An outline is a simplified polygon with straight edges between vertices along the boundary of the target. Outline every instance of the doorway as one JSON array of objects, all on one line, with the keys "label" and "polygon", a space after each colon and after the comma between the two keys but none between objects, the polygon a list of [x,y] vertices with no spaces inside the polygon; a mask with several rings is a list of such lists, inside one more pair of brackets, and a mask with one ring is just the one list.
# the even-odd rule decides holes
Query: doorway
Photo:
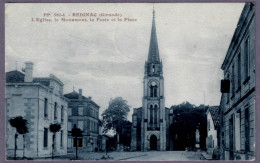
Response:
[{"label": "doorway", "polygon": [[153,134],[150,138],[150,150],[157,150],[157,137],[154,135]]},{"label": "doorway", "polygon": [[233,117],[232,115],[232,117],[229,121],[229,152],[230,158],[228,159],[233,160],[234,160],[234,133],[232,132],[234,132]]}]

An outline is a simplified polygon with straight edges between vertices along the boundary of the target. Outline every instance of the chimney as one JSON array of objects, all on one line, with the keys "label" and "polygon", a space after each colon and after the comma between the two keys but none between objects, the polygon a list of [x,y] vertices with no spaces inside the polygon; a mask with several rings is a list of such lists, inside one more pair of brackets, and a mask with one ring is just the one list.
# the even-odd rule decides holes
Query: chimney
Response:
[{"label": "chimney", "polygon": [[32,82],[33,80],[33,62],[29,61],[25,62],[25,75],[24,82]]},{"label": "chimney", "polygon": [[79,100],[82,100],[82,89],[79,89]]}]

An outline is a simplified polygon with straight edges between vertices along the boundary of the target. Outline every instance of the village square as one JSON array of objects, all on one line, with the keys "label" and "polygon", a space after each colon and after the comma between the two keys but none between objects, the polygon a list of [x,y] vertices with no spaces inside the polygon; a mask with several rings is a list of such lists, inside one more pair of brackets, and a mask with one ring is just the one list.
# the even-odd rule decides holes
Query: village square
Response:
[{"label": "village square", "polygon": [[[44,46],[51,46],[47,51],[38,49],[39,53],[59,53],[64,54],[58,58],[60,65],[55,65],[51,70],[48,64],[54,64],[53,59],[49,58],[45,63],[31,55],[34,59],[22,61],[21,67],[11,67],[9,63],[15,59],[12,55],[6,54],[10,69],[6,73],[5,83],[6,113],[6,159],[11,160],[133,160],[138,161],[149,160],[176,161],[199,160],[253,160],[255,156],[255,18],[255,7],[253,3],[244,3],[238,16],[231,38],[227,42],[227,49],[220,54],[224,57],[215,69],[207,70],[209,65],[205,62],[200,62],[204,70],[210,74],[218,71],[223,74],[215,82],[219,83],[218,88],[214,85],[205,86],[204,91],[196,91],[204,84],[197,81],[202,78],[206,81],[212,82],[210,76],[199,76],[202,71],[196,66],[199,55],[190,60],[185,58],[186,64],[179,65],[177,60],[184,56],[165,56],[163,46],[168,43],[164,38],[168,35],[166,31],[161,32],[168,22],[163,22],[158,17],[156,4],[149,12],[152,19],[147,20],[148,28],[142,31],[149,31],[149,38],[140,35],[138,30],[127,29],[122,33],[119,26],[114,25],[120,34],[125,35],[124,39],[119,39],[113,32],[109,33],[103,32],[101,26],[96,39],[86,43],[78,36],[69,33],[67,37],[76,42],[83,42],[85,46],[69,43],[65,45],[56,40],[55,44],[49,45],[49,41],[43,42]],[[118,42],[133,46],[128,50],[128,56],[117,60],[104,55],[97,59],[90,57],[88,64],[94,66],[84,70],[85,61],[84,57],[73,63],[79,56],[77,49],[92,49],[90,55],[105,52],[114,53],[107,44],[115,48],[116,57],[126,53],[112,41],[106,38],[105,35],[111,35],[112,40],[119,40]],[[141,55],[145,59],[140,61],[139,56],[129,54],[137,52],[142,44],[147,53]],[[124,23],[138,23],[138,19],[129,13],[128,18],[122,18]],[[167,82],[170,77],[183,86],[175,88],[173,83]],[[105,48],[97,52],[95,47],[102,44],[102,41],[106,41]],[[190,75],[182,76],[189,65],[193,70]],[[213,90],[220,95],[212,98],[216,103],[210,103],[210,95],[214,94]],[[55,33],[43,35],[46,39],[54,34],[58,38],[59,28]],[[41,65],[49,75],[41,76]],[[175,66],[176,73],[168,69],[169,65]],[[110,21],[106,18],[94,18],[98,21]],[[13,52],[16,46],[7,49],[8,54]],[[202,50],[208,48],[207,41],[204,41]],[[174,47],[182,45],[178,42],[170,45]],[[171,57],[175,58],[176,64],[171,64]],[[139,38],[149,40],[141,44]],[[15,37],[8,31],[7,38]],[[191,80],[190,76],[197,76],[197,80]],[[188,86],[193,84],[194,88],[185,90]],[[139,99],[131,100],[128,94]],[[35,40],[35,49],[40,46]],[[67,50],[72,56],[65,56]],[[42,58],[46,61],[45,55],[38,55]],[[75,26],[67,26],[71,31]],[[181,98],[182,102],[172,102]],[[132,64],[134,59],[138,60],[136,64]],[[90,77],[86,80],[81,79],[85,76]],[[140,70],[134,70],[140,64]],[[184,41],[188,42],[189,38],[185,37]],[[114,61],[112,64],[108,63],[110,59]],[[127,69],[119,68],[127,65]],[[162,38],[158,33],[164,33]],[[127,77],[119,76],[124,73]],[[187,97],[193,98],[185,99],[185,92]],[[176,22],[173,26],[179,26]],[[61,70],[61,74],[55,74]],[[98,67],[103,70],[97,71]],[[99,100],[97,95],[102,96]],[[208,38],[202,34],[203,38]],[[89,89],[85,89],[86,84]],[[8,40],[7,45],[11,44]],[[194,49],[198,48],[194,45]]]}]

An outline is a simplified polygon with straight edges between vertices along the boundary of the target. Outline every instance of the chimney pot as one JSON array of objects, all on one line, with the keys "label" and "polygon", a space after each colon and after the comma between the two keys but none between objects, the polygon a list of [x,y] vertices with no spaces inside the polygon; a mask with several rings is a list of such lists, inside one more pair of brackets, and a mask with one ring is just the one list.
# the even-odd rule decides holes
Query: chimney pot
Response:
[{"label": "chimney pot", "polygon": [[79,89],[79,94],[83,95],[82,94],[82,89]]},{"label": "chimney pot", "polygon": [[82,100],[82,89],[79,89],[79,100]]},{"label": "chimney pot", "polygon": [[24,82],[32,82],[33,80],[33,62],[29,61],[25,62],[25,75]]}]

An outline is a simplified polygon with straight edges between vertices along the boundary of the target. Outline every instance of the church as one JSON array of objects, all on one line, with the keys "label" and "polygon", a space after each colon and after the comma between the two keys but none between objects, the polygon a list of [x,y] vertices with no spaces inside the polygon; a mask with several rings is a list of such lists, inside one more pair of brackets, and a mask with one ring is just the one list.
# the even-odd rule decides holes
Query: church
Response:
[{"label": "church", "polygon": [[142,107],[138,108],[134,108],[132,119],[131,143],[131,147],[133,151],[147,151],[154,150],[163,151],[172,149],[172,144],[169,131],[170,127],[170,123],[172,120],[172,113],[170,113],[170,109],[165,107],[164,86],[163,68],[163,64],[160,58],[158,45],[156,32],[155,17],[155,12],[153,9],[153,16],[148,57],[147,61],[145,61],[145,67],[143,83],[143,90]]}]

